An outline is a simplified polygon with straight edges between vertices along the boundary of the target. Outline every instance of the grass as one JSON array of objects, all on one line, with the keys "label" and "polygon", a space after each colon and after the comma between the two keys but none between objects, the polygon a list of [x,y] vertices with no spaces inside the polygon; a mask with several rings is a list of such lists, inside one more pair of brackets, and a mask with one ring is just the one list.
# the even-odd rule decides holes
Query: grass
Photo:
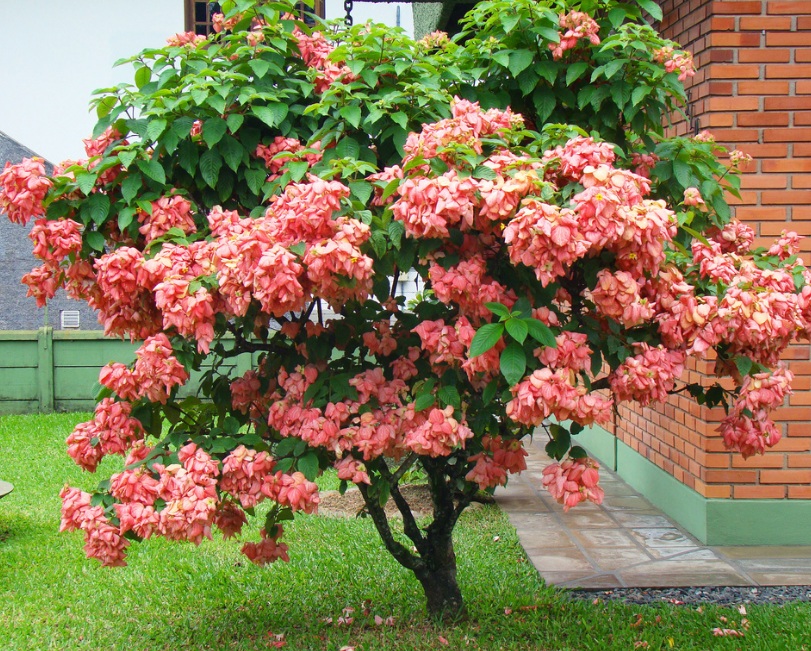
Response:
[{"label": "grass", "polygon": [[[131,548],[128,568],[105,569],[83,557],[81,533],[58,534],[60,488],[66,482],[89,490],[99,479],[76,468],[64,452],[64,438],[83,415],[57,414],[44,416],[0,416],[0,477],[15,484],[15,491],[0,502],[0,647],[3,651],[59,649],[148,651],[173,650],[267,650],[281,633],[289,650],[336,650],[349,645],[358,651],[444,649],[525,650],[685,649],[690,650],[811,650],[811,604],[748,607],[750,626],[743,638],[713,637],[713,627],[735,628],[742,616],[733,608],[658,605],[643,607],[567,600],[565,593],[545,586],[525,557],[507,517],[491,506],[466,515],[458,528],[459,576],[470,618],[456,625],[436,625],[426,620],[419,583],[387,555],[368,521],[304,516],[291,523],[286,534],[292,561],[259,569],[243,559],[235,542],[216,539],[198,547],[156,539]],[[339,626],[338,619],[346,607],[355,608],[353,623]],[[394,626],[375,626],[374,616],[395,618]],[[99,470],[104,478],[115,465],[114,459]],[[254,530],[242,536],[258,539]]]}]

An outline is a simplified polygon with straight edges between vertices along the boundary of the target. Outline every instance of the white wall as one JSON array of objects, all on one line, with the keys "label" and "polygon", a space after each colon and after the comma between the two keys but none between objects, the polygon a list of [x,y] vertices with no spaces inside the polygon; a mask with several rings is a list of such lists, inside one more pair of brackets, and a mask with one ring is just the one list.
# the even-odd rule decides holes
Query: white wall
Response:
[{"label": "white wall", "polygon": [[[95,114],[89,114],[88,105],[93,90],[132,80],[131,68],[112,68],[113,61],[135,54],[145,47],[161,47],[168,36],[184,30],[184,0],[0,0],[0,17],[3,27],[0,37],[0,130],[52,162],[85,156],[81,139],[89,136],[96,121]],[[370,20],[395,25],[396,7],[400,5],[401,25],[413,34],[411,5],[403,3],[365,3],[357,0],[352,13],[356,24]],[[327,18],[344,17],[343,0],[326,0]]]}]

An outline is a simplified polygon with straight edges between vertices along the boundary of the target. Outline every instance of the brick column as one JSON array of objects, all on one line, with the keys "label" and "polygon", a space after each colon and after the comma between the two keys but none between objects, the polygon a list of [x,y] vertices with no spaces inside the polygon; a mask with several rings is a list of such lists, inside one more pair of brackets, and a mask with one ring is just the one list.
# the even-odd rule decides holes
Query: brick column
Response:
[{"label": "brick column", "polygon": [[[690,119],[712,132],[719,143],[751,154],[756,159],[742,179],[742,200],[733,200],[735,215],[755,228],[759,245],[773,239],[786,229],[811,236],[811,0],[778,1],[774,0],[659,0],[665,14],[661,26],[663,34],[693,52],[699,73],[690,82]],[[765,455],[743,460],[740,455],[727,452],[716,429],[724,411],[703,409],[684,397],[672,397],[666,405],[653,409],[631,405],[621,407],[616,427],[617,438],[706,498],[768,499],[811,498],[811,354],[807,344],[790,347],[785,357],[796,376],[793,396],[775,415],[785,438]],[[688,369],[687,381],[700,381],[711,375],[712,362],[697,362]],[[694,125],[680,121],[670,133],[693,133]],[[803,259],[811,264],[811,237],[804,244]]]}]

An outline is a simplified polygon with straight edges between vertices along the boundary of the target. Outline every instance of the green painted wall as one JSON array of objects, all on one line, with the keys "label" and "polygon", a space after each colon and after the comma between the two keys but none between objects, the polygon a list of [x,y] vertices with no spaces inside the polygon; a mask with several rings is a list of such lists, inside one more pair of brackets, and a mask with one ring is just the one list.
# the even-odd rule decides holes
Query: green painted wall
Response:
[{"label": "green painted wall", "polygon": [[716,546],[735,545],[811,545],[811,500],[782,500],[708,499],[688,487],[601,428],[592,426],[577,436],[577,441],[606,466],[614,469],[622,479],[703,543]]},{"label": "green painted wall", "polygon": [[[48,327],[36,331],[0,331],[0,414],[58,411],[92,410],[95,404],[94,398],[99,388],[97,381],[100,369],[110,362],[130,363],[139,344],[105,337],[100,332],[84,331],[54,331]],[[238,366],[240,374],[252,367],[253,361],[250,355],[245,354],[224,365],[223,371]],[[178,392],[181,397],[196,393],[202,372],[192,372],[191,380]]]}]

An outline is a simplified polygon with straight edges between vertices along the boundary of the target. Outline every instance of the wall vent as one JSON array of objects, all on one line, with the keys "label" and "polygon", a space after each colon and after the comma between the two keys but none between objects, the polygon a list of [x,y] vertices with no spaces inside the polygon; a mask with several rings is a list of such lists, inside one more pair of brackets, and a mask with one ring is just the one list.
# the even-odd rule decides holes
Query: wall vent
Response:
[{"label": "wall vent", "polygon": [[80,329],[80,312],[77,310],[64,310],[60,312],[61,320],[61,329]]}]

